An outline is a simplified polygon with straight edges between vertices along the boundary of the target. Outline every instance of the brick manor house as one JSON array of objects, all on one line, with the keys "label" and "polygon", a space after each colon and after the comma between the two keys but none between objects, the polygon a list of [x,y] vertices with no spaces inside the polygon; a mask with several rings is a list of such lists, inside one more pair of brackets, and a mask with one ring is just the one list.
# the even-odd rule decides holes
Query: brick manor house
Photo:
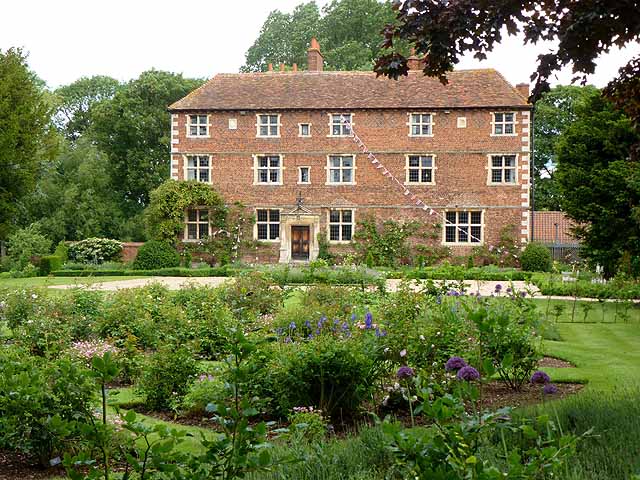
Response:
[{"label": "brick manor house", "polygon": [[[413,220],[441,224],[441,231],[434,243],[451,247],[453,254],[467,254],[471,247],[496,242],[503,227],[513,224],[518,241],[525,242],[529,239],[530,137],[530,106],[527,102],[528,84],[511,85],[494,69],[462,70],[449,73],[447,86],[422,74],[420,58],[409,58],[409,75],[394,81],[368,72],[323,71],[323,58],[315,38],[308,51],[308,71],[278,69],[262,73],[219,74],[171,106],[171,178],[178,180],[190,179],[208,183],[229,203],[239,201],[255,215],[254,238],[260,242],[260,261],[285,262],[316,259],[319,249],[318,236],[322,231],[337,250],[347,250],[359,219],[373,215],[376,219]],[[351,138],[349,126],[340,119],[348,118],[354,131],[381,163],[415,195],[442,217],[435,217],[409,199],[398,185],[382,174]],[[183,242],[197,241],[212,233],[205,206],[186,211]]]}]

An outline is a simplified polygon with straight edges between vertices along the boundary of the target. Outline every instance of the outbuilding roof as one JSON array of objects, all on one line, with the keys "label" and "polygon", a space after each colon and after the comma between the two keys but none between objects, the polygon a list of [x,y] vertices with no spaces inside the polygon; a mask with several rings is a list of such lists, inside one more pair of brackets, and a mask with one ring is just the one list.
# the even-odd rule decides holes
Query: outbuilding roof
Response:
[{"label": "outbuilding roof", "polygon": [[500,73],[493,69],[456,70],[448,74],[448,84],[444,85],[437,79],[425,76],[421,71],[409,71],[408,75],[395,80],[384,77],[378,77],[372,72],[352,72],[338,71],[308,72],[304,71],[284,72],[217,74],[203,85],[169,107],[170,111],[225,110],[355,109],[394,109],[499,108],[531,108],[527,101]]}]

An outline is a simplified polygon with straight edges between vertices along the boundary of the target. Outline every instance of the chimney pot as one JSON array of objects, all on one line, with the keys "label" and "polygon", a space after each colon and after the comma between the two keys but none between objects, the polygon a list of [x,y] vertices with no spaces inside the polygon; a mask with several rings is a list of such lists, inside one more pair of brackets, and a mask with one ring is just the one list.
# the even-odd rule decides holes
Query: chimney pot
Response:
[{"label": "chimney pot", "polygon": [[295,73],[296,71],[297,73],[298,69],[297,63],[293,63],[292,68]]},{"label": "chimney pot", "polygon": [[419,71],[423,70],[425,62],[425,57],[421,57],[417,56],[413,48],[411,55],[407,59],[407,66],[409,70],[414,71]]},{"label": "chimney pot", "polygon": [[268,65],[268,70],[269,72],[273,72],[273,65],[274,64],[270,63]]},{"label": "chimney pot", "polygon": [[516,89],[527,101],[530,95],[530,87],[528,83],[520,83],[516,85]]},{"label": "chimney pot", "polygon": [[285,70],[285,65],[284,63],[280,63],[279,68],[280,72],[284,72]]},{"label": "chimney pot", "polygon": [[323,71],[323,65],[324,61],[323,56],[320,50],[320,46],[316,38],[312,37],[310,44],[310,48],[308,50],[308,70],[318,72]]}]

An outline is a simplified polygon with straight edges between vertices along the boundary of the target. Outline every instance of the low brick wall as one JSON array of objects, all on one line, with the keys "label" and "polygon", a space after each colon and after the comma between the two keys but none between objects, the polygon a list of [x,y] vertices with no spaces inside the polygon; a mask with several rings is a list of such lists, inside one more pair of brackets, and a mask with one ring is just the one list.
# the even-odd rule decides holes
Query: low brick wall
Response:
[{"label": "low brick wall", "polygon": [[136,258],[138,250],[144,243],[142,242],[123,242],[122,245],[123,245],[122,256],[122,261],[126,263],[131,262]]}]

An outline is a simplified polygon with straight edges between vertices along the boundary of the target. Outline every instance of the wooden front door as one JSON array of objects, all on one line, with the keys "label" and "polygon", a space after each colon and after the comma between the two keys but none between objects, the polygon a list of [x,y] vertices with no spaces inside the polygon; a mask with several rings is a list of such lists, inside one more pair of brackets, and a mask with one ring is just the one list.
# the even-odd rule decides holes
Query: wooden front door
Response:
[{"label": "wooden front door", "polygon": [[309,260],[310,236],[310,226],[291,226],[291,257],[295,260]]}]

